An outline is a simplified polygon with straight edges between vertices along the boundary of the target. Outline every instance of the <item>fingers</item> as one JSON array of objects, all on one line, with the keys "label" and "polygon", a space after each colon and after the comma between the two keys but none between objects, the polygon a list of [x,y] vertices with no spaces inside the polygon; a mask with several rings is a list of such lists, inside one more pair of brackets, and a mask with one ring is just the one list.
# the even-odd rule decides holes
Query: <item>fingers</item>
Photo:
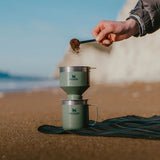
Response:
[{"label": "fingers", "polygon": [[122,40],[126,38],[123,34],[125,33],[122,33],[124,26],[125,25],[121,22],[107,21],[104,20],[102,21],[93,29],[92,34],[95,38],[97,42],[103,45],[108,46],[112,44],[113,42]]},{"label": "fingers", "polygon": [[102,40],[101,44],[107,47],[109,46],[114,42],[112,41],[107,39],[103,39],[105,40]]},{"label": "fingers", "polygon": [[99,44],[102,40],[107,38],[107,36],[110,32],[110,30],[106,29],[103,30],[97,35],[96,40]]},{"label": "fingers", "polygon": [[108,39],[112,41],[113,42],[115,42],[117,37],[117,35],[112,33],[108,35]]},{"label": "fingers", "polygon": [[97,42],[107,47],[111,45],[115,40],[116,39],[116,35],[115,34],[111,34],[109,30],[107,29],[105,29],[101,31],[98,26],[96,26],[92,33],[94,37],[95,37]]},{"label": "fingers", "polygon": [[95,38],[97,42],[107,47],[111,45],[115,40],[116,42],[116,34],[112,34],[111,32],[112,30],[107,27],[106,29],[102,29],[102,27],[100,27],[100,24],[98,25],[93,29],[92,33]]},{"label": "fingers", "polygon": [[103,45],[108,47],[109,46],[114,42],[116,41],[116,36],[117,38],[116,34],[110,33],[112,34],[108,34],[108,35],[105,40],[104,38],[101,43]]},{"label": "fingers", "polygon": [[93,29],[92,33],[95,38],[97,42],[105,46],[109,46],[110,45],[114,42],[116,41],[120,41],[126,39],[130,37],[134,34],[132,30],[139,30],[136,27],[137,23],[133,21],[129,20],[125,21],[119,21],[121,22],[115,21],[107,21],[103,20]]},{"label": "fingers", "polygon": [[99,24],[92,30],[92,34],[95,38],[95,40],[98,35],[100,31],[100,29]]}]

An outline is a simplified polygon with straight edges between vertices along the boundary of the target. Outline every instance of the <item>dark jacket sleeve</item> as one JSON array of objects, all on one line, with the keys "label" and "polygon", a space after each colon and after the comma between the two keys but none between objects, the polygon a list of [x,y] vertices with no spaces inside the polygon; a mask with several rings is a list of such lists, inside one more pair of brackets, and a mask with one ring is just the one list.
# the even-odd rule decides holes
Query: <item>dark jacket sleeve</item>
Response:
[{"label": "dark jacket sleeve", "polygon": [[139,0],[137,4],[133,10],[131,10],[129,18],[133,18],[134,19],[138,22],[140,30],[140,32],[139,36],[143,36],[147,34],[148,33],[152,33],[160,28],[160,0]]}]

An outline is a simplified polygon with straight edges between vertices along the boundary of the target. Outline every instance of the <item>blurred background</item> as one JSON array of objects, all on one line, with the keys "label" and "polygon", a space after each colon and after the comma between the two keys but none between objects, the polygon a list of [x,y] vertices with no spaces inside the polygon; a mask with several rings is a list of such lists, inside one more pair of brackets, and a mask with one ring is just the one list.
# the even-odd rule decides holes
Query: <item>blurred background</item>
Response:
[{"label": "blurred background", "polygon": [[125,20],[129,15],[130,10],[133,9],[137,2],[137,0],[104,0],[98,1],[94,0],[80,1],[75,1],[71,0],[67,1],[61,0],[57,1],[53,0],[13,0],[6,1],[0,1],[0,14],[2,15],[0,18],[0,62],[0,91],[11,91],[31,89],[57,87],[59,82],[54,78],[58,78],[58,66],[83,65],[87,65],[96,68],[91,75],[91,80],[96,83],[101,84],[117,84],[139,82],[160,82],[160,65],[159,61],[160,57],[159,48],[159,31],[141,38],[137,38],[133,37],[127,40],[113,44],[111,47],[107,48],[103,47],[96,43],[90,43],[81,45],[80,54],[78,55],[73,54],[68,43],[72,38],[76,38],[80,40],[92,39],[91,31],[100,20]]},{"label": "blurred background", "polygon": [[39,86],[48,87],[55,86],[59,83],[57,81],[52,82],[54,73],[59,62],[64,56],[66,51],[69,47],[69,41],[73,38],[84,39],[92,38],[91,31],[101,19],[115,20],[125,1],[126,0],[101,0],[100,2],[95,0],[80,1],[68,0],[70,1],[61,0],[57,1],[53,0],[45,0],[47,1],[39,0],[9,0],[7,1],[0,1],[0,15],[1,13],[0,22],[0,67],[0,91],[23,89],[30,87],[41,87]]},{"label": "blurred background", "polygon": [[[70,48],[69,43],[72,38],[76,38],[82,40],[92,39],[91,30],[102,20],[125,20],[129,15],[130,10],[134,8],[138,0],[0,0],[0,104],[0,159],[5,160],[10,160],[63,159],[79,159],[83,160],[90,159],[94,160],[137,159],[144,160],[159,159],[160,155],[159,149],[160,145],[159,141],[153,140],[149,140],[108,137],[88,137],[64,134],[58,135],[46,135],[42,134],[37,131],[38,127],[45,124],[57,126],[62,126],[62,106],[61,99],[67,99],[67,94],[59,87],[58,74],[58,66],[85,65],[97,68],[91,71],[91,87],[84,93],[83,98],[87,98],[90,104],[98,104],[98,121],[101,122],[110,118],[121,117],[132,115],[145,117],[160,116],[160,60],[160,30],[154,33],[140,38],[133,37],[124,41],[115,43],[110,47],[106,48],[96,43],[80,44],[80,51],[78,55],[73,53]],[[90,120],[95,120],[95,109],[90,106]],[[153,117],[158,119],[160,117]]]}]

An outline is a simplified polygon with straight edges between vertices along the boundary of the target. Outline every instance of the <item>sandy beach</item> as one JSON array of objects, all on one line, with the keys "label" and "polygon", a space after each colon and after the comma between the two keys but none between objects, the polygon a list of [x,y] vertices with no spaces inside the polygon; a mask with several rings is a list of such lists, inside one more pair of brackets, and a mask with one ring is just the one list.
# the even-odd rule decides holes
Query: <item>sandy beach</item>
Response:
[{"label": "sandy beach", "polygon": [[[129,138],[107,137],[95,137],[72,135],[49,135],[38,132],[37,129],[40,125],[46,124],[60,126],[62,125],[61,114],[62,110],[61,103],[61,99],[65,99],[67,96],[60,88],[40,91],[31,91],[1,94],[0,99],[0,160],[72,160],[86,160],[90,159],[94,160],[98,159],[103,160],[133,160],[158,160],[160,156],[159,147],[160,149],[160,140],[155,140],[135,139]],[[97,104],[99,108],[99,121],[102,121],[111,118],[129,115],[135,115],[147,117],[155,115],[160,115],[160,83],[146,84],[143,83],[124,85],[118,87],[112,86],[93,85],[85,92],[84,97],[89,99],[89,104]],[[95,119],[95,108],[90,108],[90,119]]]}]

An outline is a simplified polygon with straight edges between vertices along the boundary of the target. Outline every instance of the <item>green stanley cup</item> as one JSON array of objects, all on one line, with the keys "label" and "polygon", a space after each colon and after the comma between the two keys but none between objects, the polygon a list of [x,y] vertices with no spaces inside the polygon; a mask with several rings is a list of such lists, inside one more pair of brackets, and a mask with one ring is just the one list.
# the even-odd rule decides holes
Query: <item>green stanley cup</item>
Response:
[{"label": "green stanley cup", "polygon": [[60,86],[68,95],[68,99],[71,100],[78,100],[82,99],[82,95],[89,87],[90,86],[89,81],[89,77],[90,67],[86,66],[70,66],[68,67],[60,67]]},{"label": "green stanley cup", "polygon": [[[66,99],[62,100],[62,105],[63,109],[62,114],[62,126],[64,130],[74,130],[84,128],[86,128],[90,126],[94,126],[97,122],[98,118],[98,109],[97,105],[89,104],[87,104],[88,99],[78,100],[64,100]],[[89,124],[89,106],[95,106],[96,108],[96,117],[95,121],[91,124]]]},{"label": "green stanley cup", "polygon": [[88,108],[87,99],[83,100],[62,100],[62,104],[63,110],[62,115],[63,119],[62,117],[62,122],[63,126],[62,124],[64,130],[73,130],[83,128],[87,128],[89,124],[89,112]]}]

